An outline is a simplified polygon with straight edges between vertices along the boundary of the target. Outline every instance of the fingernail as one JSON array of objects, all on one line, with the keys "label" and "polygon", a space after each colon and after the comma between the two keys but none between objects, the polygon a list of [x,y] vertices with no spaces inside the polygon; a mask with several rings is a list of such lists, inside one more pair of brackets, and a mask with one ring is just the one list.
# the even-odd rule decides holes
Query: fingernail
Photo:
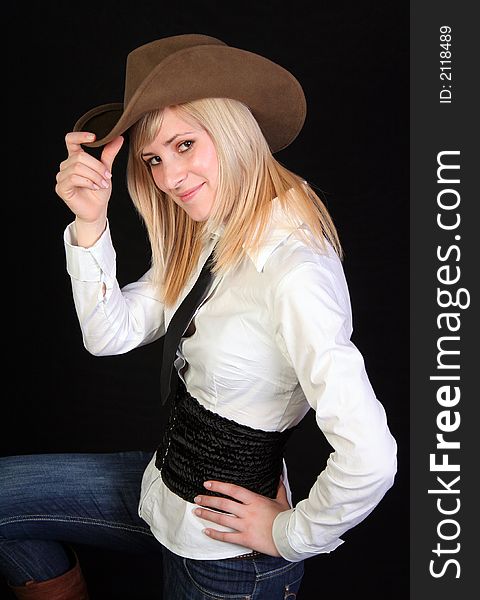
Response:
[{"label": "fingernail", "polygon": [[212,485],[211,482],[207,481],[208,482],[204,482],[204,486],[207,488],[211,488]]},{"label": "fingernail", "polygon": [[208,529],[206,529],[202,531],[207,535],[210,535],[210,530]]},{"label": "fingernail", "polygon": [[95,139],[95,135],[93,134],[87,134],[86,139],[92,141]]},{"label": "fingernail", "polygon": [[110,187],[109,186],[108,182],[102,179],[102,183],[101,181],[103,187],[106,188]]},{"label": "fingernail", "polygon": [[201,496],[197,496],[194,498],[194,502],[196,503],[200,503],[201,501]]},{"label": "fingernail", "polygon": [[110,171],[108,170],[106,170],[104,174],[105,177],[110,178],[112,177],[112,175]]}]

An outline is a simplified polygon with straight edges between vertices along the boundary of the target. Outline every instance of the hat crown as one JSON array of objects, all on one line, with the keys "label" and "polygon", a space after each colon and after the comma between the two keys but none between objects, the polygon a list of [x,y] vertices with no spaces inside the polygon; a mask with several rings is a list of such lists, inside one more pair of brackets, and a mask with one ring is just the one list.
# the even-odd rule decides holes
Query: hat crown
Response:
[{"label": "hat crown", "polygon": [[206,98],[229,98],[245,104],[251,111],[272,151],[277,152],[287,146],[295,139],[304,123],[306,112],[305,95],[298,80],[286,69],[261,55],[229,45],[217,38],[201,34],[184,34],[153,41],[131,51],[127,56],[126,64],[124,102],[113,102],[95,107],[79,118],[74,126],[74,131],[91,131],[96,134],[97,140],[84,144],[93,147],[103,146],[128,130],[144,115],[151,111]]},{"label": "hat crown", "polygon": [[141,83],[158,65],[171,55],[179,51],[197,46],[206,45],[221,45],[226,46],[225,42],[213,37],[201,34],[184,34],[158,40],[143,45],[130,52],[127,57],[126,66],[124,106],[126,106]]}]

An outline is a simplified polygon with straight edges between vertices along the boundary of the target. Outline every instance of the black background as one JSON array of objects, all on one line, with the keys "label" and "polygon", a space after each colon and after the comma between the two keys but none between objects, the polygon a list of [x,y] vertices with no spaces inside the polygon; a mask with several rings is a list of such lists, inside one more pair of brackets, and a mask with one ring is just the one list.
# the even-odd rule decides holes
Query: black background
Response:
[{"label": "black background", "polygon": [[[158,390],[161,341],[118,357],[93,358],[83,347],[66,271],[62,234],[72,215],[54,191],[57,168],[66,155],[64,137],[79,116],[97,104],[122,100],[126,55],[135,47],[161,37],[185,33],[202,33],[219,37],[227,43],[262,54],[292,71],[304,88],[309,108],[305,125],[295,142],[276,157],[319,189],[338,227],[345,254],[344,267],[349,285],[354,318],[354,342],[364,355],[367,371],[377,395],[385,407],[391,430],[399,445],[399,469],[394,486],[367,520],[341,537],[347,542],[335,551],[308,560],[299,600],[314,600],[330,593],[340,600],[353,597],[402,599],[408,597],[409,317],[409,137],[409,8],[407,2],[299,2],[282,6],[276,2],[230,4],[205,2],[171,4],[140,1],[126,4],[110,2],[71,4],[52,2],[15,13],[16,42],[9,50],[12,94],[6,120],[9,155],[6,233],[10,238],[6,298],[15,308],[10,325],[12,343],[4,364],[9,369],[7,406],[12,417],[3,423],[2,454],[50,452],[105,452],[133,449],[154,449],[158,441],[158,425],[165,417],[159,406]],[[156,557],[137,557],[85,547],[78,548],[93,599],[160,598],[161,565]],[[114,190],[109,214],[121,285],[136,279],[148,268],[149,254],[146,234],[128,198],[125,183],[126,152],[123,148],[113,167]],[[330,451],[310,412],[288,445],[287,462],[295,502],[307,496]]]}]

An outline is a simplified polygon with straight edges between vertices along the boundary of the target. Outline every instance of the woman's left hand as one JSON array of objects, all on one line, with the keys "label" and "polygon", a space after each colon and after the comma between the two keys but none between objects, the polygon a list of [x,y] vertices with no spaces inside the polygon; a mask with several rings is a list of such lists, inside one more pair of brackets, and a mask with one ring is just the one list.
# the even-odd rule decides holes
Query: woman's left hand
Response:
[{"label": "woman's left hand", "polygon": [[273,521],[279,513],[290,509],[283,481],[280,479],[277,495],[274,499],[258,494],[235,484],[211,480],[204,483],[211,483],[209,490],[227,495],[240,501],[240,503],[226,498],[206,495],[202,495],[195,498],[195,503],[203,506],[228,512],[228,514],[214,512],[205,508],[196,508],[193,512],[198,516],[209,521],[232,528],[236,532],[225,532],[210,528],[203,531],[211,538],[244,546],[271,556],[281,557],[273,541],[272,532]]}]

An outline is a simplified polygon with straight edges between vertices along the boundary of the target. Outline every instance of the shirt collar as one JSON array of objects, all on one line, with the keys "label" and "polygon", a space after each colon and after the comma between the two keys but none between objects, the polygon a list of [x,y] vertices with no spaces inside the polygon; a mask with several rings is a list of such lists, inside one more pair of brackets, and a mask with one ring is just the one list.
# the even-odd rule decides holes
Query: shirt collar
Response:
[{"label": "shirt collar", "polygon": [[[300,227],[303,223],[299,218],[291,214],[289,219],[287,216],[277,196],[272,201],[273,205],[271,219],[264,232],[263,239],[257,251],[256,252],[247,248],[246,253],[254,264],[257,271],[261,272],[269,258],[276,248],[294,231]],[[211,237],[217,240],[226,226],[222,225],[212,233]]]}]

